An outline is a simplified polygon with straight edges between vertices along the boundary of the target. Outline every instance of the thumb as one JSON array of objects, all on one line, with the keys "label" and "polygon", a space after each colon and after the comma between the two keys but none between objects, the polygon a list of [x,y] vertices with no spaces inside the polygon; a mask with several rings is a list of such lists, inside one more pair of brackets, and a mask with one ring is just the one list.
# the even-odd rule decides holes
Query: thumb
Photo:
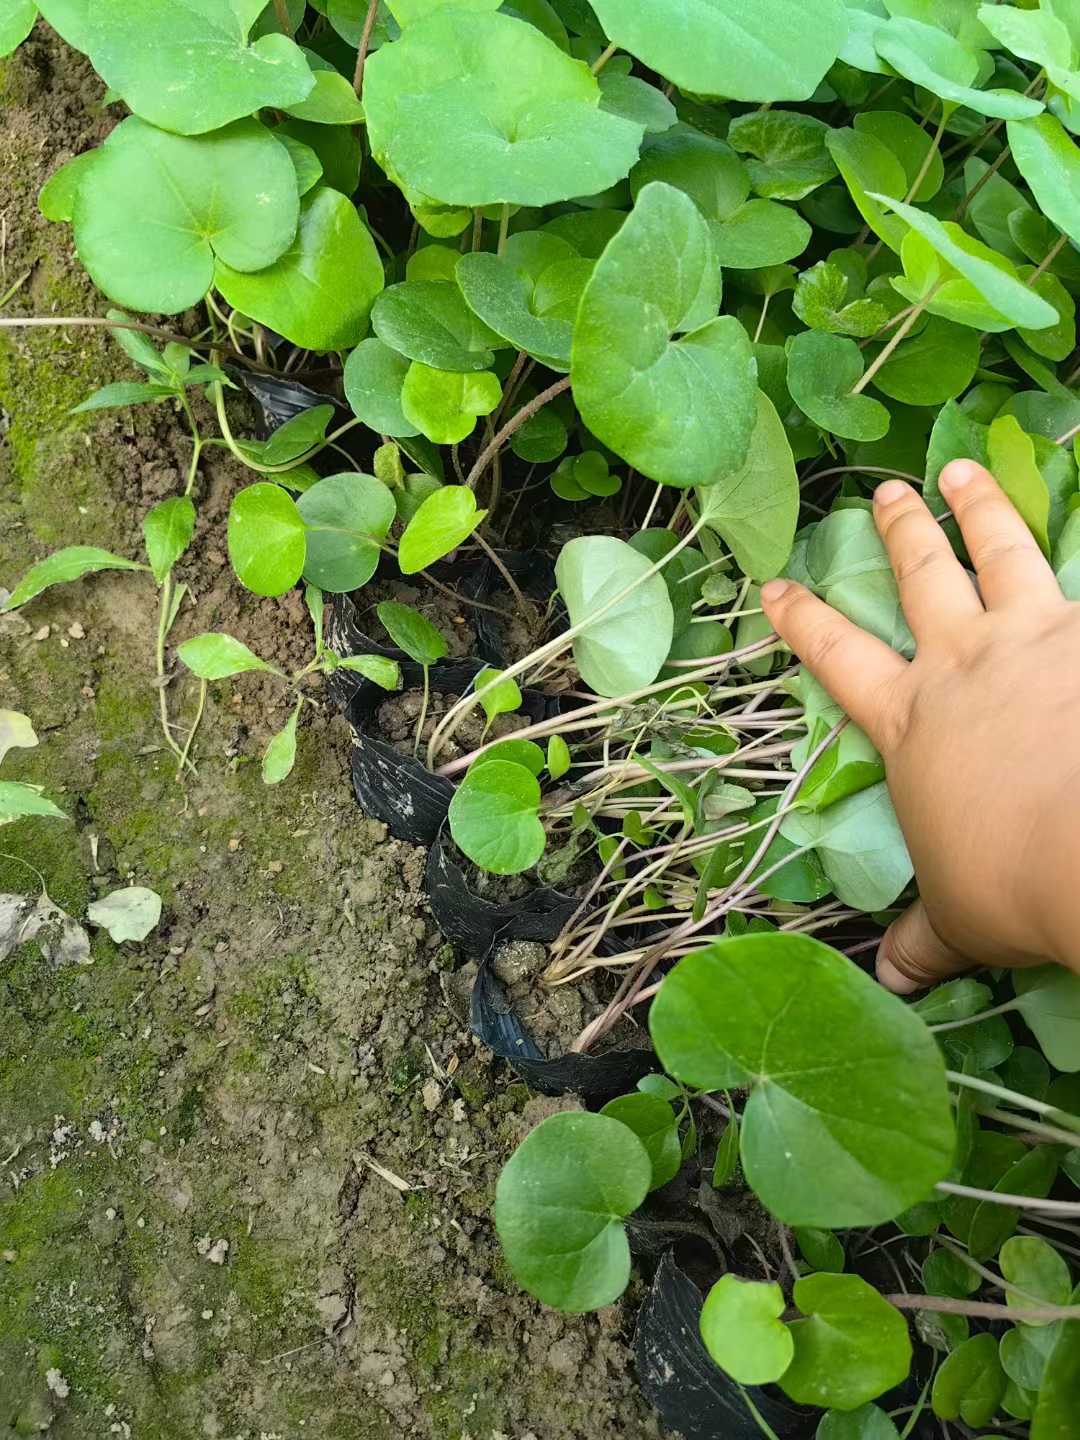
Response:
[{"label": "thumb", "polygon": [[945,943],[934,929],[921,900],[917,900],[887,931],[878,950],[876,969],[880,984],[898,995],[906,995],[972,968],[971,962]]}]

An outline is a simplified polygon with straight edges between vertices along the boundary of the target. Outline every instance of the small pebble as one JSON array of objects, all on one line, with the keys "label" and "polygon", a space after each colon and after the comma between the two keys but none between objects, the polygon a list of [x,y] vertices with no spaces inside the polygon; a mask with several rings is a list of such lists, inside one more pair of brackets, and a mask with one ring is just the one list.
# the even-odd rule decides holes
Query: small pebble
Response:
[{"label": "small pebble", "polygon": [[51,627],[46,624],[38,630],[34,632],[32,637],[34,641],[39,642],[47,640],[51,632]]},{"label": "small pebble", "polygon": [[279,860],[273,860],[268,863],[268,871],[272,874],[281,874],[283,870],[283,863]]},{"label": "small pebble", "polygon": [[81,640],[85,638],[86,633],[82,624],[76,621],[68,627],[68,634],[72,639]]}]

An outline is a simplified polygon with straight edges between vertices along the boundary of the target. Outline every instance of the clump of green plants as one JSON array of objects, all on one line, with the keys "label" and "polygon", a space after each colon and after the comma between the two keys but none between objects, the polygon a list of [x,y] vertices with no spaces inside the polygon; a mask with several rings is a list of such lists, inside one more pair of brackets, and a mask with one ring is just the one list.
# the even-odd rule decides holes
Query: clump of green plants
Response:
[{"label": "clump of green plants", "polygon": [[[585,1051],[636,1008],[667,1071],[598,1113],[553,1117],[528,1138],[501,1181],[496,1220],[515,1275],[546,1303],[587,1310],[621,1294],[631,1265],[622,1222],[701,1152],[718,1109],[727,1122],[709,1172],[720,1192],[742,1176],[775,1220],[776,1252],[712,1290],[702,1316],[703,1343],[739,1385],[780,1384],[793,1399],[822,1407],[821,1440],[909,1433],[917,1420],[875,1406],[912,1368],[912,1319],[927,1407],[943,1422],[1060,1440],[1074,1423],[1079,1346],[1069,1225],[1077,1216],[1077,985],[1060,970],[955,981],[910,1007],[880,992],[853,962],[909,894],[913,873],[875,748],[780,645],[760,613],[758,586],[788,574],[906,656],[915,648],[870,510],[873,484],[897,475],[920,487],[962,556],[937,477],[962,455],[987,463],[1028,522],[1070,599],[1080,599],[1076,297],[1080,288],[1080,12],[1073,0],[591,0],[43,0],[39,12],[101,75],[118,123],[103,145],[60,168],[40,196],[111,306],[105,317],[0,317],[0,325],[106,324],[145,378],[105,387],[79,408],[168,405],[188,424],[193,453],[183,489],[145,516],[146,562],[75,544],[45,559],[14,585],[4,608],[30,604],[46,587],[111,567],[144,571],[161,593],[157,651],[162,727],[181,773],[193,764],[205,685],[265,664],[233,637],[204,632],[175,648],[202,687],[188,723],[168,687],[170,637],[191,600],[173,574],[194,541],[205,448],[225,446],[252,477],[231,499],[227,550],[239,581],[257,597],[304,587],[316,641],[312,661],[291,677],[292,715],[263,758],[269,784],[291,770],[309,675],[346,666],[390,690],[401,682],[392,659],[340,656],[323,643],[324,599],[402,575],[423,588],[415,608],[383,600],[377,612],[395,644],[423,668],[425,698],[447,645],[425,596],[511,613],[457,589],[447,559],[486,560],[540,642],[506,655],[428,727],[426,698],[413,741],[427,768],[455,781],[448,829],[463,856],[495,875],[566,873],[584,855],[593,867],[544,977],[553,986],[612,971],[612,999],[575,1043]],[[242,434],[234,394],[245,372],[325,395],[260,441]],[[537,539],[555,562],[556,595],[526,601],[502,552]],[[489,727],[539,688],[562,710],[495,740]],[[0,51],[22,42],[38,14],[29,0],[0,0]],[[883,1296],[867,1276],[875,1246],[898,1258],[897,1290]],[[487,726],[469,755],[449,747],[475,710]]]}]

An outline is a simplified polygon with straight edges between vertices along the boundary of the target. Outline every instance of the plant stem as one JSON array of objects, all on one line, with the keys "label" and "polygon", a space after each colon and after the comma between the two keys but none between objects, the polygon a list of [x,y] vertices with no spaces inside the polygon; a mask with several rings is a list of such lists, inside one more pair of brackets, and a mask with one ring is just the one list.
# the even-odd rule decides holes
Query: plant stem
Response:
[{"label": "plant stem", "polygon": [[901,1294],[890,1294],[883,1297],[888,1303],[901,1310],[919,1310],[981,1318],[1014,1320],[1021,1318],[1027,1321],[1040,1320],[1048,1321],[1080,1318],[1080,1306],[1057,1307],[1048,1305],[1037,1308],[1024,1308],[1022,1312],[1006,1306],[987,1302],[969,1301],[923,1295]]},{"label": "plant stem", "polygon": [[527,615],[531,607],[517,585],[512,576],[496,552],[477,530],[473,537],[487,555],[498,571],[514,597],[515,601],[523,615]]},{"label": "plant stem", "polygon": [[1049,268],[1068,242],[1070,236],[1063,234],[1025,283],[1029,288]]},{"label": "plant stem", "polygon": [[371,36],[378,10],[378,0],[370,0],[359,44],[353,84],[354,91],[358,99],[361,97],[365,64],[369,49]]},{"label": "plant stem", "polygon": [[764,300],[759,320],[757,325],[753,343],[757,344],[760,340],[766,320],[771,299],[771,294],[766,294]]},{"label": "plant stem", "polygon": [[430,668],[426,663],[423,667],[423,699],[414,739],[414,747],[413,756],[414,760],[419,759],[419,751],[423,729],[426,722],[430,696]]},{"label": "plant stem", "polygon": [[907,318],[851,391],[852,396],[861,394],[892,355],[911,329],[915,322],[925,309],[941,285],[939,280],[913,309]]},{"label": "plant stem", "polygon": [[274,6],[275,12],[281,32],[286,38],[293,39],[293,34],[291,20],[288,12],[286,0],[274,0]]},{"label": "plant stem", "polygon": [[985,172],[979,180],[965,196],[950,218],[954,222],[959,222],[964,216],[972,201],[992,179],[1011,154],[1011,149],[1007,144],[999,156]]},{"label": "plant stem", "polygon": [[337,439],[361,423],[358,418],[351,420],[295,460],[283,465],[268,465],[256,464],[240,449],[232,433],[225,408],[223,387],[219,382],[214,385],[216,407],[219,425],[226,444],[233,456],[245,467],[267,475],[287,473],[298,468],[326,448],[332,446]]},{"label": "plant stem", "polygon": [[181,762],[182,769],[184,753],[171,734],[166,693],[165,648],[167,633],[166,629],[172,594],[172,575],[170,569],[161,585],[159,603],[159,619],[156,646],[156,674],[158,682],[160,724],[168,747]]},{"label": "plant stem", "polygon": [[[962,1197],[1023,1210],[1044,1211],[1049,1214],[1080,1216],[1080,1202],[1072,1202],[1017,1195],[961,1185],[943,1181],[934,1186],[937,1191]],[[1080,1316],[1080,1306],[1077,1311]]]},{"label": "plant stem", "polygon": [[208,683],[204,678],[200,683],[200,691],[198,704],[195,717],[186,740],[177,773],[179,777],[188,761],[188,757],[203,716],[208,687]]},{"label": "plant stem", "polygon": [[184,492],[185,497],[191,495],[197,475],[203,442],[192,409],[185,393],[181,390],[179,398],[193,436],[193,451]]},{"label": "plant stem", "polygon": [[951,1082],[992,1096],[1022,1109],[1027,1109],[1063,1125],[1068,1129],[1080,1132],[1080,1117],[1075,1117],[1050,1104],[1008,1089],[977,1077],[953,1071],[946,1071],[947,1079]]},{"label": "plant stem", "polygon": [[504,203],[502,211],[498,240],[497,245],[497,255],[501,258],[504,253],[507,237],[508,227],[510,215],[510,207],[509,203]]},{"label": "plant stem", "polygon": [[465,482],[470,489],[474,489],[493,457],[522,425],[548,403],[570,388],[571,381],[569,376],[565,376],[522,407],[496,434],[479,456]]},{"label": "plant stem", "polygon": [[1015,999],[994,1008],[979,1013],[969,1018],[941,1023],[929,1026],[929,1030],[934,1033],[940,1033],[964,1028],[990,1018],[1011,1012],[1019,1008],[1019,1002]]},{"label": "plant stem", "polygon": [[482,242],[483,214],[483,207],[477,207],[474,212],[474,216],[471,248],[474,253],[480,250]]},{"label": "plant stem", "polygon": [[938,154],[947,119],[947,115],[944,104],[942,104],[942,115],[931,146],[927,152],[921,167],[905,198],[905,203],[909,204],[913,202],[932,165],[934,157]]},{"label": "plant stem", "polygon": [[619,48],[617,44],[612,43],[605,49],[591,67],[591,73],[596,76],[602,71],[610,59],[612,58]]}]

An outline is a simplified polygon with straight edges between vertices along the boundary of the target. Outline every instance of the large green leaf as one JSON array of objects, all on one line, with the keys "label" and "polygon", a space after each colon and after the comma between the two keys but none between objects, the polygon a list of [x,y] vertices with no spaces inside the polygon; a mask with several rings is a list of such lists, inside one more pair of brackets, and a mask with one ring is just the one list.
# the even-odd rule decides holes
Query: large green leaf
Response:
[{"label": "large green leaf", "polygon": [[906,1380],[913,1360],[906,1319],[860,1276],[819,1273],[799,1279],[794,1286],[793,1301],[807,1318],[795,1321],[790,1325],[794,1346],[794,1360],[778,1384],[796,1402],[853,1411]]},{"label": "large green leaf", "polygon": [[718,1365],[741,1384],[760,1385],[778,1381],[791,1364],[795,1352],[791,1329],[780,1320],[787,1305],[779,1284],[744,1281],[733,1273],[727,1273],[713,1286],[706,1298],[700,1316],[699,1329],[706,1348]]},{"label": "large green leaf", "polygon": [[600,108],[601,89],[584,62],[573,60],[535,28],[507,15],[440,11],[411,24],[400,42],[382,47],[367,63],[363,96],[373,152],[390,174],[411,189],[450,204],[475,207],[496,203],[542,205],[603,191],[627,175],[636,158],[644,127]]},{"label": "large green leaf", "polygon": [[172,135],[131,116],[111,132],[94,165],[85,170],[73,202],[74,236],[80,258],[96,284],[113,299],[130,309],[173,314],[199,302],[213,284],[215,256],[238,271],[258,271],[274,263],[296,236],[299,207],[296,173],[287,149],[255,120],[241,120],[214,134],[195,138]]},{"label": "large green leaf", "polygon": [[[667,587],[661,573],[644,580],[653,563],[617,537],[598,535],[575,538],[562,548],[556,567],[556,579],[573,627],[590,622],[574,642],[574,656],[584,681],[601,695],[614,698],[651,685],[656,679],[671,647],[675,620]],[[630,593],[597,619],[589,620],[629,587]]]},{"label": "large green leaf", "polygon": [[124,99],[134,114],[164,129],[190,135],[213,131],[264,107],[284,108],[304,99],[314,87],[315,78],[301,49],[279,33],[246,43],[255,6],[237,7],[223,0],[41,0],[40,11],[68,43],[88,54],[99,76]]},{"label": "large green leaf", "polygon": [[372,322],[376,335],[388,345],[409,359],[439,370],[467,372],[488,369],[494,361],[493,348],[499,348],[500,337],[469,309],[456,283],[445,281],[409,281],[389,287],[377,299],[372,314]]},{"label": "large green leaf", "polygon": [[852,393],[853,388],[862,378],[865,370],[861,353],[855,341],[818,330],[809,330],[796,336],[789,348],[787,382],[792,398],[806,416],[823,429],[843,438],[864,441],[879,441],[889,430],[891,418],[885,406],[870,396]]},{"label": "large green leaf", "polygon": [[817,1431],[816,1440],[900,1440],[900,1433],[893,1422],[885,1412],[875,1405],[869,1403],[852,1411],[830,1410],[823,1418]]},{"label": "large green leaf", "polygon": [[500,875],[518,875],[535,865],[544,852],[547,836],[539,819],[540,789],[537,779],[527,768],[508,760],[495,759],[471,768],[455,792],[450,804],[448,817],[451,834],[456,844],[470,860],[488,872]]},{"label": "large green leaf", "polygon": [[741,571],[759,582],[777,575],[787,562],[794,539],[800,504],[799,482],[787,433],[770,399],[760,390],[757,397],[758,417],[745,463],[737,470],[696,491],[701,516],[730,546]]},{"label": "large green leaf", "polygon": [[662,0],[593,0],[593,9],[611,40],[687,92],[754,102],[810,99],[837,57],[846,35],[846,17],[842,0],[801,0],[796,24],[788,0],[756,0],[749,6],[742,0],[686,0],[674,7]]},{"label": "large green leaf", "polygon": [[1022,9],[1006,5],[982,5],[979,11],[979,20],[988,31],[1016,56],[1033,61],[1045,68],[1052,84],[1075,97],[1080,97],[1080,69],[1074,37],[1067,22],[1076,19],[1067,6],[1059,16],[1051,0],[1035,9]]},{"label": "large green leaf", "polygon": [[396,508],[391,490],[373,477],[353,472],[328,477],[318,481],[299,497],[296,507],[307,529],[304,578],[328,593],[345,593],[366,584],[376,569],[381,551],[378,541],[386,536],[396,516]]},{"label": "large green leaf", "polygon": [[999,1360],[997,1343],[992,1335],[983,1333],[966,1340],[947,1357],[935,1377],[932,1393],[932,1406],[935,1415],[944,1420],[962,1420],[970,1425],[980,1427],[991,1422],[1005,1393],[1006,1377]]},{"label": "large green leaf", "polygon": [[575,399],[585,423],[598,438],[649,478],[679,486],[708,483],[744,464],[757,417],[755,364],[749,338],[733,316],[715,318],[720,296],[720,276],[705,220],[688,197],[670,186],[656,183],[642,189],[629,220],[607,246],[582,297],[574,334],[571,372]]},{"label": "large green leaf", "polygon": [[[1031,1440],[1070,1440],[1076,1426],[1076,1418],[1080,1410],[1080,1321],[1070,1320],[1063,1324],[1056,1344],[1047,1361],[1031,1426]],[[1071,1297],[1076,1304],[1079,1291]]]},{"label": "large green leaf", "polygon": [[1080,240],[1080,155],[1075,142],[1055,116],[1044,114],[1027,120],[1011,121],[1008,126],[1008,136],[1014,160],[1045,216],[1074,240]]},{"label": "large green leaf", "polygon": [[6,56],[16,49],[31,32],[38,12],[35,0],[0,0],[0,56]]},{"label": "large green leaf", "polygon": [[494,1217],[497,1232],[515,1279],[531,1294],[545,1303],[576,1314],[609,1305],[620,1296],[630,1278],[631,1254],[622,1221],[646,1199],[653,1171],[645,1146],[629,1128],[610,1117],[586,1112],[566,1112],[551,1116],[530,1132],[503,1170],[496,1187]]},{"label": "large green leaf", "polygon": [[496,334],[558,371],[569,369],[574,322],[580,297],[593,269],[593,263],[580,257],[569,244],[553,235],[526,232],[509,238],[503,258],[486,251],[464,255],[456,267],[456,280],[470,309]]},{"label": "large green leaf", "polygon": [[113,569],[144,570],[149,567],[116,555],[97,547],[85,546],[71,546],[56,552],[34,565],[22,578],[0,608],[4,612],[18,608],[52,585],[71,582],[91,573]]},{"label": "large green leaf", "polygon": [[874,386],[886,396],[909,405],[924,407],[940,405],[962,394],[970,385],[979,366],[981,348],[978,333],[969,327],[959,325],[938,316],[932,316],[924,329],[902,341],[874,377]]},{"label": "large green leaf", "polygon": [[[1011,264],[988,247],[966,235],[958,224],[938,221],[932,214],[878,193],[873,199],[900,215],[940,258],[959,273],[992,308],[1010,324],[1037,330],[1056,324],[1058,318],[1056,309],[1021,282]],[[921,299],[921,295],[911,297],[897,283],[896,287],[909,298]],[[965,323],[962,316],[946,316]]]},{"label": "large green leaf", "polygon": [[480,416],[488,415],[496,409],[502,397],[502,390],[497,377],[490,371],[466,374],[456,371],[443,371],[415,362],[409,368],[401,393],[402,409],[408,421],[436,445],[458,444],[472,433]]},{"label": "large green leaf", "polygon": [[1080,1071],[1080,976],[1057,965],[1050,965],[1031,970],[1017,970],[1014,975],[1018,1006],[1028,1025],[1038,1040],[1051,1064],[1060,1070],[1071,1072]]},{"label": "large green leaf", "polygon": [[780,830],[784,838],[800,847],[813,847],[838,897],[853,908],[871,912],[885,909],[896,900],[913,877],[913,867],[884,781],[842,799],[823,810],[808,813],[796,812],[786,818]]},{"label": "large green leaf", "polygon": [[350,354],[346,362],[343,379],[346,397],[355,414],[374,432],[397,438],[419,435],[419,428],[406,418],[401,406],[402,389],[410,367],[410,360],[378,338],[370,338],[361,342]]},{"label": "large green leaf", "polygon": [[787,1224],[831,1229],[882,1223],[925,1197],[950,1168],[955,1140],[941,1054],[921,1019],[835,951],[805,936],[752,935],[718,942],[682,960],[666,978],[650,1012],[650,1031],[664,1067],[683,1083],[711,1090],[753,1085],[743,1119],[742,1158],[747,1181],[772,1214]]},{"label": "large green leaf", "polygon": [[903,77],[927,89],[953,107],[966,106],[983,115],[1014,119],[1038,114],[1044,107],[1041,102],[1008,90],[974,88],[980,72],[979,55],[942,29],[906,17],[895,17],[875,31],[874,42],[878,55]]},{"label": "large green leaf", "polygon": [[241,273],[219,258],[214,281],[226,300],[238,310],[281,334],[297,346],[317,351],[342,350],[357,344],[367,330],[372,306],[383,287],[383,269],[375,243],[352,202],[335,190],[322,185],[304,199],[296,239],[274,264],[256,274]]},{"label": "large green leaf", "polygon": [[742,116],[733,121],[728,133],[728,142],[734,150],[754,157],[746,162],[752,189],[766,199],[798,200],[828,181],[838,172],[826,145],[827,125],[814,117],[797,112],[768,109]]}]

